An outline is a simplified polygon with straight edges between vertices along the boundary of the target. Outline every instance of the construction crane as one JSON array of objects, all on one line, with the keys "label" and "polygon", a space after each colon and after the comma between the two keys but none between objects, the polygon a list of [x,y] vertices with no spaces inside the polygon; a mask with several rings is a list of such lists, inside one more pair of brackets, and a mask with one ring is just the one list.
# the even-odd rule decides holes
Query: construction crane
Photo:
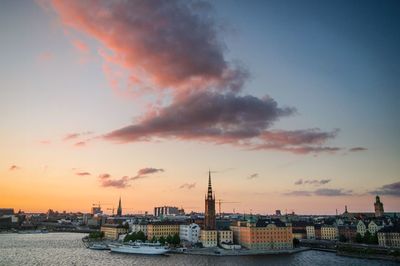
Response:
[{"label": "construction crane", "polygon": [[[114,216],[114,212],[115,208],[114,205],[112,208],[108,208],[105,210],[111,210],[112,212],[112,216]],[[129,210],[129,209],[133,210],[136,208],[122,208],[122,210]]]},{"label": "construction crane", "polygon": [[221,207],[222,203],[226,204],[230,204],[241,203],[239,202],[234,202],[224,201],[221,199],[217,200],[216,201],[218,205],[220,218],[221,216],[222,218]]}]

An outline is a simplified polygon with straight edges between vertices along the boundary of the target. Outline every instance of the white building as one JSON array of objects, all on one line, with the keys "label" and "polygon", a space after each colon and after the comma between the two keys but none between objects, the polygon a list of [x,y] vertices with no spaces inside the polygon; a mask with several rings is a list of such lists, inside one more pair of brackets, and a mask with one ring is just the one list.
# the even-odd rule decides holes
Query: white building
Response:
[{"label": "white building", "polygon": [[158,217],[160,216],[175,215],[179,215],[179,209],[178,207],[168,206],[162,206],[160,207],[155,207],[154,210],[154,216]]},{"label": "white building", "polygon": [[147,223],[129,223],[130,231],[133,232],[137,232],[142,231],[145,235],[146,237],[147,235]]},{"label": "white building", "polygon": [[193,224],[185,225],[180,225],[179,230],[179,236],[181,240],[183,240],[187,241],[191,243],[198,243],[200,238],[200,226],[196,224],[192,223]]},{"label": "white building", "polygon": [[367,228],[365,224],[362,220],[359,220],[358,224],[357,222],[357,233],[358,233],[362,236],[364,236],[367,230]]},{"label": "white building", "polygon": [[310,225],[312,226],[306,226],[306,229],[307,239],[315,239],[315,229],[314,225]]},{"label": "white building", "polygon": [[[384,227],[382,224],[383,223],[379,223],[377,222],[371,221],[368,225],[368,231],[373,235],[379,231],[380,229]],[[379,224],[381,225],[378,225]]]}]

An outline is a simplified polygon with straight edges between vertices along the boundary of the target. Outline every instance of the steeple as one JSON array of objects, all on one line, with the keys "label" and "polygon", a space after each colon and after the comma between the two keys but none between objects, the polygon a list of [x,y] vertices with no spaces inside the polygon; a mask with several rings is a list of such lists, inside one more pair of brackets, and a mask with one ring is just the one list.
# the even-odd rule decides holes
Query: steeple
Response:
[{"label": "steeple", "polygon": [[211,173],[209,169],[209,175],[208,186],[208,190],[207,197],[208,199],[212,199],[213,197],[212,192],[211,177]]},{"label": "steeple", "polygon": [[117,212],[117,216],[122,216],[122,207],[121,202],[121,198],[120,196],[119,201]]}]

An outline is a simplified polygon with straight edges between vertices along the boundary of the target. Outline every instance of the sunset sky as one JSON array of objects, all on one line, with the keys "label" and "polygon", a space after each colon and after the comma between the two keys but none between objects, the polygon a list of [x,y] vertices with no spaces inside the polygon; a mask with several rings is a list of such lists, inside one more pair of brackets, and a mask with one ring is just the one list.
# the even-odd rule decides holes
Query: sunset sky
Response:
[{"label": "sunset sky", "polygon": [[24,1],[2,0],[0,4],[0,115],[0,206],[33,213],[49,209],[88,212],[93,203],[101,202],[104,209],[116,207],[120,195],[125,212],[151,212],[154,206],[171,205],[204,212],[204,197],[207,187],[208,169],[212,171],[213,186],[217,199],[236,202],[222,205],[223,212],[272,213],[277,210],[307,214],[332,214],[348,205],[349,211],[373,211],[374,196],[379,192],[386,211],[400,211],[400,1],[253,1],[225,0],[205,2],[199,1]]}]

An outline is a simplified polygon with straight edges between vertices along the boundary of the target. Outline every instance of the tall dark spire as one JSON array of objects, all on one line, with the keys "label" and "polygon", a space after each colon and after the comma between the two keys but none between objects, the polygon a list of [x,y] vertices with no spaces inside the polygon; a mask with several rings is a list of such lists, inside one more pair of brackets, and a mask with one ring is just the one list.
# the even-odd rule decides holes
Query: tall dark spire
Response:
[{"label": "tall dark spire", "polygon": [[209,174],[208,187],[207,196],[205,200],[205,218],[204,229],[207,230],[215,230],[216,228],[215,206],[215,195],[213,195],[211,180],[211,172],[209,169]]},{"label": "tall dark spire", "polygon": [[208,186],[208,190],[207,197],[208,199],[212,199],[212,192],[211,177],[211,173],[209,169],[209,175]]},{"label": "tall dark spire", "polygon": [[117,212],[117,216],[122,216],[122,207],[121,202],[121,198],[120,196],[119,201]]}]

